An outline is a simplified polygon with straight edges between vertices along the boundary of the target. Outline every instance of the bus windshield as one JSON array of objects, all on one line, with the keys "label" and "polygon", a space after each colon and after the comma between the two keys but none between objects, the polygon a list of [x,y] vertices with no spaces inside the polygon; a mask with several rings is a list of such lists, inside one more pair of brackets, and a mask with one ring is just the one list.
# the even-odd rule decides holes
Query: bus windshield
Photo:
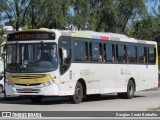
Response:
[{"label": "bus windshield", "polygon": [[6,70],[9,72],[16,72],[27,73],[31,73],[48,72],[56,70],[58,66],[57,53],[57,45],[54,43],[36,43],[34,44],[13,44],[7,45],[7,53]]}]

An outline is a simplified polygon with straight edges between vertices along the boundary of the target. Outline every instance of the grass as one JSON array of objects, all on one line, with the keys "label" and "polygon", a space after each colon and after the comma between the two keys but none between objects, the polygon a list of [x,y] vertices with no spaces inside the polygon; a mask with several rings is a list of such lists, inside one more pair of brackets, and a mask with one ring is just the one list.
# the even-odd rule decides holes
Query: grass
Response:
[{"label": "grass", "polygon": [[159,111],[160,111],[160,107],[155,107],[157,108],[151,108],[147,110]]}]

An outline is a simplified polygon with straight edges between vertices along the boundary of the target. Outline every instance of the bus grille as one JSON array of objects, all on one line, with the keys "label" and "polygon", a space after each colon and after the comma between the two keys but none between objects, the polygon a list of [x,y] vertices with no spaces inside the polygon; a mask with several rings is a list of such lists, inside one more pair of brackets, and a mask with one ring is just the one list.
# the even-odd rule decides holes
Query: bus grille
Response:
[{"label": "bus grille", "polygon": [[14,85],[23,86],[36,86],[41,84],[42,83],[38,83],[36,84],[16,84]]},{"label": "bus grille", "polygon": [[37,89],[32,89],[32,91],[31,92],[27,92],[22,89],[17,89],[15,90],[19,93],[37,93],[41,90]]}]

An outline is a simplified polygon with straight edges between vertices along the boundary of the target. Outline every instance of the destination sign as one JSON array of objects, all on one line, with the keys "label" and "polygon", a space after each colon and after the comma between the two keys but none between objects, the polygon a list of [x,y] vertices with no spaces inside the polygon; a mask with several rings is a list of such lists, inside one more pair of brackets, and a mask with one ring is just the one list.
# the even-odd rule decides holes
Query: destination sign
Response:
[{"label": "destination sign", "polygon": [[7,38],[8,41],[18,41],[33,40],[54,40],[55,38],[55,34],[51,32],[20,32],[18,33],[13,33],[8,35]]}]

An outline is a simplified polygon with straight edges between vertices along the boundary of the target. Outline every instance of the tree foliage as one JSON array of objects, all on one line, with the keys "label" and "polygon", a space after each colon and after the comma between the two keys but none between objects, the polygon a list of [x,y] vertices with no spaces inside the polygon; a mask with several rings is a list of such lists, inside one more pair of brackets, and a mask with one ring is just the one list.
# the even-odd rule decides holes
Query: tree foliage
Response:
[{"label": "tree foliage", "polygon": [[29,28],[31,26],[33,28],[47,27],[48,28],[55,28],[64,29],[67,24],[67,13],[69,9],[70,2],[69,0],[63,1],[65,0],[39,0],[31,0],[31,8],[28,12],[28,16],[27,19]]},{"label": "tree foliage", "polygon": [[145,5],[143,0],[99,0],[72,0],[72,2],[71,2],[74,9],[74,12],[75,14],[73,18],[73,22],[78,28],[79,29],[88,29],[98,31],[106,31],[113,32],[124,33],[126,28],[130,21],[130,23],[137,17],[144,17],[147,13]]},{"label": "tree foliage", "polygon": [[129,31],[129,36],[134,37],[138,39],[152,40],[156,40],[156,41],[160,42],[160,12],[158,8],[160,8],[160,0],[146,0],[146,4],[149,4],[149,8],[150,7],[148,12],[148,16],[147,16],[144,18],[137,21],[134,21],[132,24],[132,26],[130,30]]},{"label": "tree foliage", "polygon": [[65,0],[67,1],[61,0],[1,0],[0,7],[3,10],[0,12],[4,14],[1,16],[1,20],[5,20],[9,21],[10,25],[14,27],[17,30],[19,30],[19,27],[22,26],[28,26],[28,28],[37,28],[41,27],[56,28],[60,28],[64,29],[67,24],[67,19],[70,2],[70,0]]},{"label": "tree foliage", "polygon": [[159,40],[160,42],[160,19],[158,18],[156,18],[152,16],[148,16],[148,17],[138,22],[135,22],[133,25],[132,29],[130,31],[130,36],[134,37],[138,39],[150,40],[154,40],[158,41]]},{"label": "tree foliage", "polygon": [[3,15],[1,17],[2,20],[8,20],[11,26],[17,30],[19,30],[19,27],[24,25],[26,21],[25,20],[26,15],[27,11],[29,8],[30,4],[28,0],[1,0],[1,4],[0,5],[2,6],[0,6],[3,12]]},{"label": "tree foliage", "polygon": [[[159,22],[160,14],[160,10],[157,8],[160,8],[160,0],[0,0],[0,20],[5,21],[3,20],[7,21],[18,31],[20,26],[24,27],[25,29],[47,27],[45,28],[67,29],[71,25],[79,30],[92,30],[97,31],[112,32],[125,34],[131,37],[134,37],[140,39],[149,39],[153,40],[158,37],[160,28],[160,20]],[[148,13],[147,12],[146,4],[153,4]]]}]

